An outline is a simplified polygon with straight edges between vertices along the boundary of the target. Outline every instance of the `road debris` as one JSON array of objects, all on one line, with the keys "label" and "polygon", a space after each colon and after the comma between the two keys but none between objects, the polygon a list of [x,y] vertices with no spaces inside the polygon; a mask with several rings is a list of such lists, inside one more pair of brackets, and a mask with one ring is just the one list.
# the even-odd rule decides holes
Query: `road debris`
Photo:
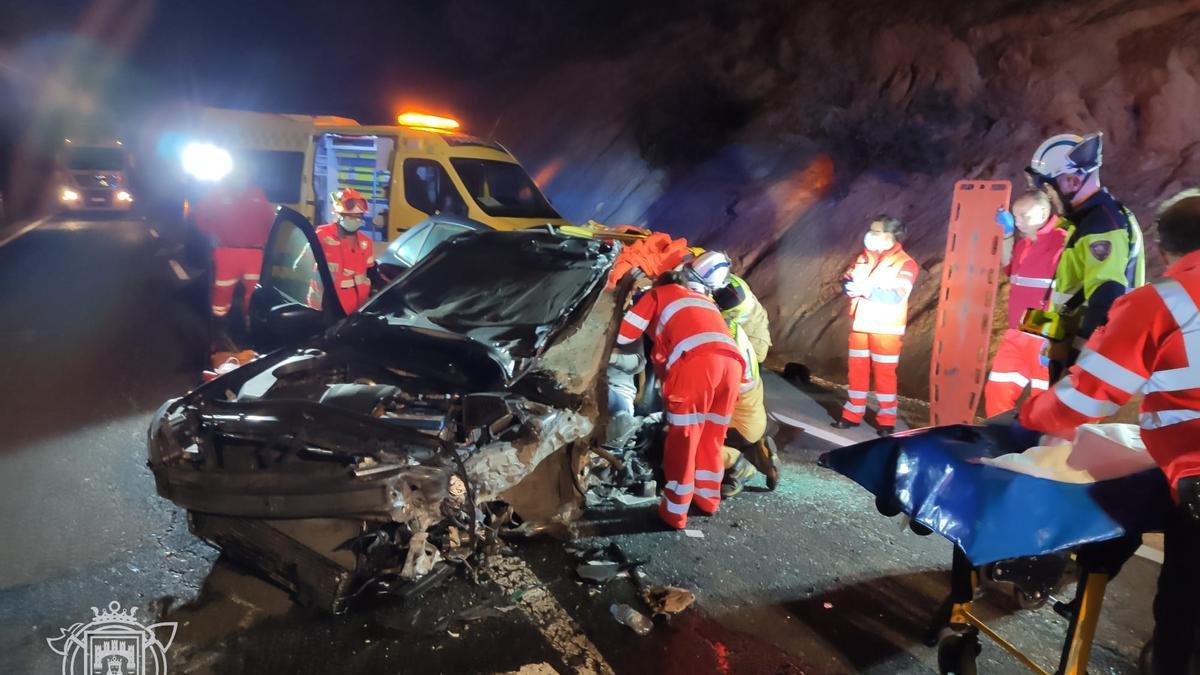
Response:
[{"label": "road debris", "polygon": [[644,636],[649,634],[653,627],[653,622],[643,614],[626,604],[614,604],[610,607],[610,611],[618,622],[629,627],[638,634]]},{"label": "road debris", "polygon": [[682,588],[671,586],[657,586],[643,591],[643,600],[651,610],[652,614],[656,616],[667,616],[679,613],[685,610],[695,602],[695,595],[690,591]]},{"label": "road debris", "polygon": [[704,538],[705,534],[701,531],[696,529],[685,529],[684,533],[687,537],[694,538]]}]

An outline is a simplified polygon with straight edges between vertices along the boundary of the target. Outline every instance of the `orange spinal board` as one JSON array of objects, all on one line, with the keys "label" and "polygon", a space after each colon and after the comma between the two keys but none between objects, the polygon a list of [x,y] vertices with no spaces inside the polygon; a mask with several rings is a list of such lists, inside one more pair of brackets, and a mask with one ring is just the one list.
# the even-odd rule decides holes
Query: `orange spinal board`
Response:
[{"label": "orange spinal board", "polygon": [[998,283],[1003,229],[996,221],[998,210],[1008,208],[1012,185],[1007,181],[964,180],[956,182],[951,207],[932,353],[930,381],[931,424],[935,426],[974,422],[984,380],[987,376],[993,312]]}]

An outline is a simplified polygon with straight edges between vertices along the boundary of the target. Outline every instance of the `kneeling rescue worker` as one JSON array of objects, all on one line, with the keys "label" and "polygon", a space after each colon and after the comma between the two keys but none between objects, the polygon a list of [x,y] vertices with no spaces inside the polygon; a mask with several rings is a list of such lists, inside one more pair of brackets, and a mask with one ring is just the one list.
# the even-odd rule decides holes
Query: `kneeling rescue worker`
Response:
[{"label": "kneeling rescue worker", "polygon": [[890,434],[894,429],[897,417],[897,383],[896,372],[907,320],[907,303],[919,271],[918,265],[903,249],[901,243],[906,230],[898,219],[883,215],[873,221],[864,237],[864,250],[843,276],[843,288],[850,301],[851,331],[849,337],[848,364],[848,401],[843,407],[842,418],[832,423],[833,427],[842,429],[859,426],[865,413],[871,375],[874,372],[876,397],[880,406],[877,420],[879,436]]},{"label": "kneeling rescue worker", "polygon": [[336,294],[342,308],[346,314],[352,313],[365,303],[371,294],[372,286],[382,286],[382,279],[378,277],[372,241],[366,234],[360,231],[367,209],[367,199],[359,192],[351,188],[343,188],[332,193],[331,202],[336,221],[316,227],[316,235],[324,253]]},{"label": "kneeling rescue worker", "polygon": [[681,273],[668,272],[628,310],[622,319],[617,345],[629,345],[648,333],[653,341],[651,360],[662,383],[668,428],[663,463],[666,482],[659,508],[660,517],[670,526],[681,530],[686,526],[689,508],[693,503],[703,513],[714,514],[720,505],[723,470],[721,448],[735,403],[745,364],[724,320],[702,283],[686,281]]},{"label": "kneeling rescue worker", "polygon": [[1079,425],[1112,415],[1133,396],[1144,393],[1139,421],[1146,449],[1166,475],[1178,506],[1165,527],[1165,553],[1154,604],[1153,673],[1174,675],[1190,672],[1189,664],[1198,651],[1195,636],[1200,624],[1200,469],[1200,271],[1200,190],[1191,189],[1172,198],[1158,210],[1158,245],[1168,266],[1165,280],[1133,290],[1113,301],[1106,325],[1093,334],[1066,377],[1049,390],[1029,400],[1020,411],[1019,422],[1026,427],[1068,439]]},{"label": "kneeling rescue worker", "polygon": [[710,292],[727,323],[745,363],[737,397],[722,450],[725,475],[722,485],[722,498],[738,495],[757,473],[763,473],[769,491],[776,488],[780,478],[780,464],[774,440],[767,435],[767,418],[760,367],[771,344],[766,313],[745,281],[731,273],[730,261],[723,252],[708,251],[688,262],[684,268],[685,276],[692,282],[699,282]]}]

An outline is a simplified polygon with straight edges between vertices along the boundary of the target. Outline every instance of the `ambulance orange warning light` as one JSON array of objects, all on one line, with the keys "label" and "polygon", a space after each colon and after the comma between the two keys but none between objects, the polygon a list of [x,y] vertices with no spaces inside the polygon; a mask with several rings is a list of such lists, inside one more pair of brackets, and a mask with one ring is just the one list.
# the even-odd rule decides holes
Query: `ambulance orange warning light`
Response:
[{"label": "ambulance orange warning light", "polygon": [[455,119],[414,112],[405,112],[397,116],[397,123],[402,126],[445,131],[455,130],[460,128],[460,123]]}]

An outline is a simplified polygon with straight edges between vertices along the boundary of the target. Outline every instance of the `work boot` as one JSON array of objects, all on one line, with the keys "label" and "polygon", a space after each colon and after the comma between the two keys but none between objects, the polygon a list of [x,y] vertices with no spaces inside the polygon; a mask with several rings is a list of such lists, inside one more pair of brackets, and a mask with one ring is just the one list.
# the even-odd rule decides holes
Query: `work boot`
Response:
[{"label": "work boot", "polygon": [[721,489],[722,498],[729,498],[735,496],[743,491],[748,481],[757,476],[757,471],[744,455],[739,457],[733,466],[725,472],[722,482]]},{"label": "work boot", "polygon": [[741,450],[743,455],[758,471],[764,475],[768,490],[774,490],[779,482],[780,472],[780,463],[774,438],[766,436],[758,442],[746,447]]},{"label": "work boot", "polygon": [[845,429],[854,428],[860,426],[861,422],[851,422],[847,420],[843,419],[838,419],[830,424],[831,427],[839,429]]},{"label": "work boot", "polygon": [[882,437],[890,435],[895,431],[894,426],[880,426],[877,431],[878,436]]}]

